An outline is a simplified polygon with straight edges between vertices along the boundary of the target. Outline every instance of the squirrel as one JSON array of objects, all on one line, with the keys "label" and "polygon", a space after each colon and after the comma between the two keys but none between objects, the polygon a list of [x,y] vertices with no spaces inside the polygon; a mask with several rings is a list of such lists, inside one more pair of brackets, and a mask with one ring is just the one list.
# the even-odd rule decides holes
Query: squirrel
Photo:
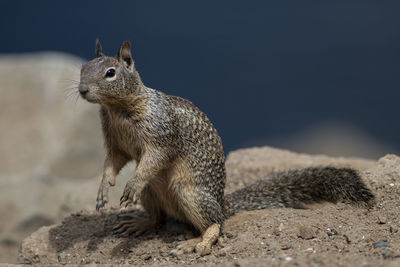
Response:
[{"label": "squirrel", "polygon": [[210,253],[211,247],[219,236],[225,219],[240,211],[280,207],[305,208],[309,203],[342,201],[361,204],[370,208],[375,202],[374,195],[355,170],[349,168],[313,167],[277,173],[266,179],[227,195],[223,195],[226,182],[225,158],[221,139],[213,125],[205,114],[188,100],[175,96],[171,96],[145,86],[142,81],[133,61],[130,42],[126,41],[122,43],[115,58],[103,55],[100,42],[96,39],[96,58],[83,65],[80,73],[79,93],[86,101],[100,105],[100,114],[106,152],[103,174],[98,192],[96,210],[103,208],[108,201],[108,192],[110,187],[115,185],[117,175],[127,162],[134,160],[138,163],[134,174],[127,182],[120,201],[121,207],[140,202],[149,217],[143,217],[126,214],[121,216],[121,221],[113,229],[113,234],[122,236],[137,235],[162,224],[164,217],[169,216],[191,225],[201,233],[200,237],[187,240],[171,251],[171,256],[194,251],[204,255]]}]

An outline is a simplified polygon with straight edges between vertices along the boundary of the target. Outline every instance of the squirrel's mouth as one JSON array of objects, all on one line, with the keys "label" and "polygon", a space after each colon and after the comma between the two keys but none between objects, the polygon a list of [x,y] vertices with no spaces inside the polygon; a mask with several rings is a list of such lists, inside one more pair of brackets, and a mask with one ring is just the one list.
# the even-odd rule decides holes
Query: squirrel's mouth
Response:
[{"label": "squirrel's mouth", "polygon": [[87,101],[91,103],[98,103],[100,102],[99,99],[88,92],[80,92],[81,97]]}]

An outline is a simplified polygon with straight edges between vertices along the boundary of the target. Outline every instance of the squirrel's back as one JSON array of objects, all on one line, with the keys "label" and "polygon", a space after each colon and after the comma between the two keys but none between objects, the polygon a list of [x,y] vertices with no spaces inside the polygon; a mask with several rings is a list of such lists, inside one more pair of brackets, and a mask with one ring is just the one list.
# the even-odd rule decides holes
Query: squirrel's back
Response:
[{"label": "squirrel's back", "polygon": [[222,205],[223,201],[224,190],[226,182],[225,159],[221,138],[213,125],[206,115],[202,111],[189,101],[180,97],[165,95],[168,98],[171,117],[175,119],[172,121],[173,127],[177,132],[177,143],[181,156],[185,158],[190,166],[195,172],[196,185],[205,189],[216,198],[218,203]]}]

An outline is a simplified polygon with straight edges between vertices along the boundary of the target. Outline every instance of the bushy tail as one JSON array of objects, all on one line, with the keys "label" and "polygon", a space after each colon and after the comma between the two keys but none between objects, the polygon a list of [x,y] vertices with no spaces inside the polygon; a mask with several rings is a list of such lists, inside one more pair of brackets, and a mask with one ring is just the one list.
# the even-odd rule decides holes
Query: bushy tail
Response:
[{"label": "bushy tail", "polygon": [[375,201],[374,195],[371,191],[364,183],[361,178],[355,170],[348,168],[320,167],[311,167],[309,168],[294,170],[273,174],[270,179],[263,180],[225,196],[225,211],[227,216],[233,215],[234,213],[245,210],[253,210],[282,207],[305,208],[307,204],[322,202],[331,202],[335,203],[341,201],[359,204],[368,207],[372,206]]}]

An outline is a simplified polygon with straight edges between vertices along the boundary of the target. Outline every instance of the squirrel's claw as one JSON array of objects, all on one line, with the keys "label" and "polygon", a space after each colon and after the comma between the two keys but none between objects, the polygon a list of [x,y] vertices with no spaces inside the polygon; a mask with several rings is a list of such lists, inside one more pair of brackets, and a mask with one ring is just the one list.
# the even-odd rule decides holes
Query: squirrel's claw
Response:
[{"label": "squirrel's claw", "polygon": [[102,203],[97,203],[96,206],[96,210],[99,211],[100,209],[100,208],[104,207],[104,204]]},{"label": "squirrel's claw", "polygon": [[125,208],[128,204],[128,199],[124,197],[121,197],[120,202],[120,206],[124,206],[124,202],[125,204]]},{"label": "squirrel's claw", "polygon": [[120,205],[122,205],[122,203],[126,201],[126,199],[124,195],[122,195],[120,199]]},{"label": "squirrel's claw", "polygon": [[105,204],[109,202],[106,200],[97,200],[96,209],[98,212],[101,208],[105,207]]},{"label": "squirrel's claw", "polygon": [[96,210],[99,211],[101,207],[102,208],[105,207],[105,204],[108,203],[108,186],[104,186],[104,184],[102,183],[99,188],[98,195],[96,200],[97,202],[96,206]]},{"label": "squirrel's claw", "polygon": [[125,187],[123,194],[120,199],[120,206],[123,206],[125,202],[125,206],[126,208],[130,203],[137,204],[141,197],[141,193],[145,185],[137,185],[130,181],[128,181]]},{"label": "squirrel's claw", "polygon": [[[120,206],[124,206],[122,205],[125,203],[125,207],[129,204],[129,200],[131,199],[130,196],[131,190],[132,192],[132,187],[133,187],[131,182],[129,181],[128,181],[124,189],[124,191],[120,199]],[[126,203],[124,202],[126,202],[128,203]]]},{"label": "squirrel's claw", "polygon": [[124,206],[125,208],[132,203],[131,199],[128,198],[124,196],[122,196],[120,200],[120,206]]}]

